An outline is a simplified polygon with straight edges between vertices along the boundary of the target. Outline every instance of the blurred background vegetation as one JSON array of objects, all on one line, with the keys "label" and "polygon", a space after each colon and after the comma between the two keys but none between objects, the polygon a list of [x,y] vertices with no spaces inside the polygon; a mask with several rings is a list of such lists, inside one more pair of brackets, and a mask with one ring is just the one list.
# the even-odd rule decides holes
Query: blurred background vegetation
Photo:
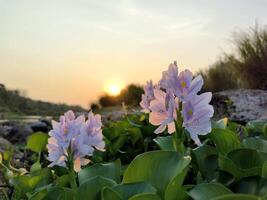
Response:
[{"label": "blurred background vegetation", "polygon": [[267,90],[267,26],[260,27],[256,24],[254,27],[249,29],[248,31],[235,33],[233,36],[234,47],[234,52],[231,54],[226,54],[215,63],[205,70],[197,72],[203,76],[205,85],[204,86],[204,91],[209,91],[216,92],[231,89],[241,88],[252,89],[258,89]]},{"label": "blurred background vegetation", "polygon": [[[12,114],[16,113],[17,114],[28,115],[49,116],[58,116],[67,110],[71,109],[77,112],[81,112],[85,110],[82,107],[78,106],[71,106],[63,104],[57,104],[41,101],[33,100],[24,96],[23,92],[19,90],[10,90],[5,87],[5,85],[1,84],[0,85],[0,114],[4,115],[3,113],[5,113],[5,115]],[[7,116],[5,116],[0,116],[0,118],[3,118]]]}]

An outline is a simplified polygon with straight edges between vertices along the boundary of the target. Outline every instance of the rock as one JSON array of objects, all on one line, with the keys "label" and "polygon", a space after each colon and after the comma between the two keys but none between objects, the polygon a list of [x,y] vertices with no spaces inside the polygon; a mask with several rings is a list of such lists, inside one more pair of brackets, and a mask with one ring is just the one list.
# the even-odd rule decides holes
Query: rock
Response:
[{"label": "rock", "polygon": [[20,144],[25,143],[28,136],[33,133],[33,132],[30,126],[27,124],[16,122],[5,122],[0,125],[0,137],[2,137],[6,139],[13,144]]},{"label": "rock", "polygon": [[33,122],[35,123],[31,124],[31,128],[33,132],[40,132],[38,131],[44,132],[48,132],[51,128],[48,123],[47,123],[44,121],[36,121],[38,122]]},{"label": "rock", "polygon": [[0,153],[2,153],[7,150],[12,148],[12,144],[7,140],[1,137],[0,138]]},{"label": "rock", "polygon": [[267,120],[267,90],[262,90],[242,89],[237,90],[229,90],[216,93],[213,94],[212,104],[213,104],[215,112],[214,118],[219,119],[227,116],[230,120],[236,121],[241,123],[245,123],[252,120]]}]

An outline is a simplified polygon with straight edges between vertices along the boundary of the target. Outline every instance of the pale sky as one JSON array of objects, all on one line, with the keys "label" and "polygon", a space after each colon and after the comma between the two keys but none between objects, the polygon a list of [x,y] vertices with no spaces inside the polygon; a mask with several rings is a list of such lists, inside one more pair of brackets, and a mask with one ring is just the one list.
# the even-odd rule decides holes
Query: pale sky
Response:
[{"label": "pale sky", "polygon": [[135,0],[4,0],[0,0],[0,83],[4,83],[9,88],[26,90],[28,97],[60,103],[77,104],[87,107],[89,103],[95,100],[103,93],[106,86],[114,81],[126,85],[130,83],[138,83],[143,84],[149,79],[156,81],[160,79],[162,71],[166,69],[169,63],[176,59],[181,69],[188,68],[194,71],[209,66],[224,52],[230,52],[232,48],[231,42],[232,32],[244,29],[254,25],[256,21],[260,24],[267,24],[267,0],[261,0]]}]

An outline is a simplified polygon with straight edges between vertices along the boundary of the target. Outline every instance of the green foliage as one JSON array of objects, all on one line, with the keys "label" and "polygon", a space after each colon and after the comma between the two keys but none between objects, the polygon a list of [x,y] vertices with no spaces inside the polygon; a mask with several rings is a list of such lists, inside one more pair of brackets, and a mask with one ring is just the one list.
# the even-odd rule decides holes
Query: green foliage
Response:
[{"label": "green foliage", "polygon": [[115,162],[105,163],[98,163],[94,165],[90,166],[89,166],[78,173],[79,183],[81,184],[87,180],[95,176],[100,176],[111,179],[118,183],[119,181],[120,183],[121,173],[121,165],[120,160],[116,160]]},{"label": "green foliage", "polygon": [[37,153],[41,152],[42,151],[46,150],[46,146],[48,142],[48,137],[49,137],[47,133],[38,132],[33,134],[28,138],[26,148],[27,148]]},{"label": "green foliage", "polygon": [[200,184],[195,187],[189,193],[190,196],[195,200],[204,200],[216,198],[216,197],[233,193],[229,189],[222,185],[217,183],[202,183],[204,184]]},{"label": "green foliage", "polygon": [[[148,119],[146,115],[128,115],[122,120],[110,123],[104,127],[104,133],[106,144],[106,152],[95,151],[91,164],[83,168],[75,177],[69,175],[67,169],[59,167],[47,168],[47,162],[41,159],[32,165],[30,172],[23,175],[16,171],[9,171],[13,173],[8,179],[7,183],[15,189],[11,199],[48,200],[52,199],[65,200],[91,200],[171,200],[200,200],[209,199],[213,200],[244,199],[252,200],[266,198],[267,190],[267,142],[264,131],[265,121],[250,122],[245,127],[233,122],[223,119],[213,123],[212,132],[206,136],[202,137],[203,145],[199,147],[192,145],[189,140],[185,139],[186,150],[184,155],[174,151],[174,137],[165,133],[158,135],[153,133],[155,128],[148,124]],[[47,138],[41,133],[37,133],[29,138],[27,147],[35,152],[41,152],[45,156],[44,148]],[[238,131],[241,127],[249,133],[241,136]],[[39,163],[43,166],[41,170]],[[77,183],[76,187],[73,181]]]},{"label": "green foliage", "polygon": [[3,84],[0,84],[0,113],[9,113],[9,112],[13,113],[29,115],[48,116],[58,116],[62,113],[68,110],[73,110],[78,112],[82,112],[85,110],[79,106],[70,106],[63,104],[55,104],[47,102],[35,100],[33,100],[25,96],[22,91],[16,90],[10,90],[6,88]]},{"label": "green foliage", "polygon": [[[135,182],[144,181],[149,183],[157,189],[159,195],[168,199],[175,199],[178,191],[177,190],[182,184],[184,180],[187,171],[188,165],[190,162],[190,158],[183,157],[176,152],[170,151],[156,151],[152,152],[148,152],[140,155],[134,159],[125,172],[122,183],[130,183]],[[157,176],[154,175],[157,174]]]},{"label": "green foliage", "polygon": [[223,154],[226,154],[232,151],[233,150],[241,147],[241,144],[237,135],[233,132],[229,130],[225,129],[213,128],[212,133],[211,131],[210,137],[215,144],[218,151],[219,152]]}]

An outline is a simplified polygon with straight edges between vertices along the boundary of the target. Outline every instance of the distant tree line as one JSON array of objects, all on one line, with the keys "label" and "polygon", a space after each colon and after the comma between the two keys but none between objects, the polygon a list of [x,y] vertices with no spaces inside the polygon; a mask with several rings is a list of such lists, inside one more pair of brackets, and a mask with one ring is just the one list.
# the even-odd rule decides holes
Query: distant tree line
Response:
[{"label": "distant tree line", "polygon": [[10,90],[6,88],[4,84],[0,84],[0,113],[9,113],[7,112],[13,113],[29,115],[51,116],[57,116],[68,110],[73,110],[77,112],[83,112],[84,110],[82,107],[78,106],[71,106],[64,104],[56,104],[42,101],[34,100],[31,99],[23,96],[21,91],[19,90]]},{"label": "distant tree line", "polygon": [[99,106],[103,107],[107,107],[120,105],[124,102],[126,105],[135,106],[139,105],[140,100],[141,102],[141,97],[144,91],[142,86],[134,84],[131,84],[126,87],[126,88],[122,90],[118,96],[113,96],[106,94],[102,95],[99,99],[98,102],[91,104],[91,108],[94,109],[100,108],[99,107]]},{"label": "distant tree line", "polygon": [[226,54],[218,61],[212,65],[206,70],[203,70],[197,73],[202,75],[204,79],[204,90],[209,91],[216,92],[224,90],[240,88],[255,89],[260,89],[267,90],[267,26],[261,27],[256,25],[255,27],[246,32],[235,33],[233,38],[234,38],[235,51],[231,54]]}]

